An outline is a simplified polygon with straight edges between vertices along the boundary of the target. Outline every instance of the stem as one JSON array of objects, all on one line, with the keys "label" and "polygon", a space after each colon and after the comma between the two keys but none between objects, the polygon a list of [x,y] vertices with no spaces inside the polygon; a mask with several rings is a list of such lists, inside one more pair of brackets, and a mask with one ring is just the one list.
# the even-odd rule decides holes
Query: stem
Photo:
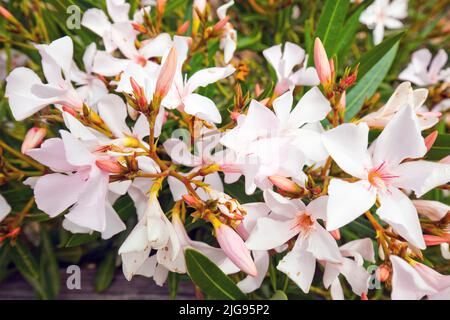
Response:
[{"label": "stem", "polygon": [[16,150],[5,143],[4,141],[0,140],[0,147],[4,149],[16,157],[26,162],[37,169],[42,172],[46,172],[46,167],[39,163],[25,155]]}]

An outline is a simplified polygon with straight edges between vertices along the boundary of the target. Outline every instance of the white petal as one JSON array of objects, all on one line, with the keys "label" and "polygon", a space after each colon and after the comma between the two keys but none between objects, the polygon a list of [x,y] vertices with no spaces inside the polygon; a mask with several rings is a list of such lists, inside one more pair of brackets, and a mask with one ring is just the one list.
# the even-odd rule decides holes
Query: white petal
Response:
[{"label": "white petal", "polygon": [[410,106],[406,106],[399,111],[386,126],[380,136],[376,139],[373,151],[373,161],[375,166],[384,162],[388,165],[386,167],[398,165],[403,160],[407,158],[419,158],[425,155],[427,150],[422,136],[421,131],[416,115]]},{"label": "white petal", "polygon": [[343,124],[324,133],[322,137],[325,147],[330,155],[336,162],[341,169],[355,177],[364,178],[366,173],[366,168],[371,168],[371,163],[369,155],[367,151],[368,141],[368,133],[369,129],[367,125],[363,123],[358,125],[350,124]]},{"label": "white petal", "polygon": [[201,158],[192,154],[188,149],[187,143],[176,138],[166,140],[163,144],[163,146],[167,153],[175,163],[182,164],[186,166],[193,167],[200,165],[202,162]]},{"label": "white petal", "polygon": [[410,161],[401,164],[391,172],[399,177],[393,181],[396,186],[409,190],[413,190],[418,197],[420,197],[437,186],[444,185],[450,181],[450,164],[438,163],[427,161]]},{"label": "white petal", "polygon": [[425,244],[417,212],[411,201],[408,197],[395,187],[391,187],[386,193],[380,193],[379,198],[381,205],[377,211],[377,213],[381,219],[389,223],[395,231],[416,247],[420,249],[425,249]]},{"label": "white petal", "polygon": [[360,255],[366,260],[374,263],[375,261],[373,242],[370,238],[366,238],[362,239],[351,241],[340,247],[340,250],[343,256],[348,256],[346,257]]},{"label": "white petal", "polygon": [[130,60],[124,59],[116,58],[104,51],[98,51],[95,57],[93,66],[92,71],[104,76],[115,76],[126,69],[127,66],[130,62]]},{"label": "white petal", "polygon": [[327,230],[335,230],[349,223],[371,208],[375,202],[376,196],[376,190],[370,187],[367,182],[363,181],[352,183],[337,179],[332,179],[328,188],[329,197],[327,211]]},{"label": "white petal", "polygon": [[267,251],[254,251],[252,252],[254,259],[254,261],[258,271],[258,275],[256,277],[248,276],[244,279],[237,283],[237,286],[245,293],[249,293],[259,289],[262,283],[266,276],[269,265],[269,255]]},{"label": "white petal", "polygon": [[210,122],[216,123],[220,123],[222,120],[221,116],[215,104],[212,100],[208,98],[195,93],[189,95],[183,99],[184,108],[186,113],[193,115],[203,120]]},{"label": "white petal", "polygon": [[293,92],[290,90],[285,93],[279,97],[276,98],[273,102],[273,108],[277,116],[280,120],[281,122],[285,123],[288,121],[292,106],[293,100]]},{"label": "white petal", "polygon": [[11,208],[10,206],[2,195],[0,195],[0,222],[8,215],[11,210]]},{"label": "white petal", "polygon": [[104,121],[113,134],[117,137],[122,137],[126,134],[131,134],[130,130],[126,124],[127,112],[126,105],[124,101],[118,96],[113,94],[108,94],[99,101],[97,106],[100,116]]},{"label": "white petal", "polygon": [[295,227],[296,221],[294,220],[286,220],[282,221],[264,217],[258,219],[255,226],[246,242],[247,247],[251,250],[268,250],[282,245],[299,233],[298,227]]},{"label": "white petal", "polygon": [[330,111],[331,107],[329,102],[317,87],[313,87],[307,92],[303,96],[297,104],[290,115],[289,122],[292,126],[297,127],[301,127],[303,124],[315,122],[323,120]]},{"label": "white petal", "polygon": [[107,10],[109,15],[115,23],[127,21],[129,20],[128,16],[130,8],[130,4],[125,2],[124,0],[106,0]]},{"label": "white petal", "polygon": [[308,241],[307,251],[313,254],[314,257],[319,260],[323,260],[335,263],[338,263],[342,261],[342,258],[338,247],[336,241],[329,232],[324,229],[320,224],[316,222],[314,226],[315,230],[311,232],[308,238],[307,243]]},{"label": "white petal", "polygon": [[111,24],[108,20],[108,18],[105,13],[101,10],[96,8],[91,8],[86,11],[83,15],[82,19],[81,24],[95,33],[100,36],[103,36],[106,32],[110,30]]},{"label": "white petal", "polygon": [[303,62],[303,61],[305,57],[305,50],[303,49],[299,46],[295,44],[290,42],[286,42],[284,47],[283,58],[282,56],[284,63],[284,68],[283,75],[286,77],[290,74],[295,66]]},{"label": "white petal", "polygon": [[225,67],[216,67],[204,69],[198,71],[192,75],[189,79],[187,83],[190,92],[196,91],[195,90],[200,87],[205,87],[210,84],[214,83],[227,77],[235,72],[235,67],[229,65]]},{"label": "white petal", "polygon": [[330,293],[333,300],[345,300],[345,299],[342,287],[338,278],[336,278],[335,281],[332,282],[330,290]]},{"label": "white petal", "polygon": [[33,149],[29,150],[26,154],[32,158],[56,172],[67,172],[76,171],[77,167],[72,165],[66,161],[64,146],[62,139],[58,138],[52,138],[44,141],[40,148]]}]

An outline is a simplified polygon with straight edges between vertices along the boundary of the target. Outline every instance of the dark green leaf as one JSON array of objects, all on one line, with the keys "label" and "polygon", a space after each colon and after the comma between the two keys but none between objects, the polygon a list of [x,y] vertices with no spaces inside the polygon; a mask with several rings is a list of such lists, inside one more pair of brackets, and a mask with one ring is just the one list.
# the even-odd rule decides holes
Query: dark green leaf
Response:
[{"label": "dark green leaf", "polygon": [[98,233],[95,233],[91,234],[72,234],[65,245],[66,248],[78,246],[89,243],[99,238],[100,234]]},{"label": "dark green leaf", "polygon": [[282,291],[281,290],[277,290],[274,294],[270,299],[271,300],[288,300],[288,298],[286,294]]},{"label": "dark green leaf", "polygon": [[100,292],[105,291],[110,285],[114,277],[114,273],[116,268],[115,262],[116,263],[117,254],[115,249],[114,249],[107,253],[105,257],[99,266],[94,278],[94,287],[95,291]]},{"label": "dark green leaf", "polygon": [[185,256],[188,273],[193,282],[204,292],[208,295],[216,299],[237,300],[242,300],[247,299],[246,295],[240,290],[230,278],[226,275],[210,260],[198,251],[191,249],[186,249]]},{"label": "dark green leaf", "polygon": [[40,232],[41,238],[40,274],[42,281],[41,281],[49,297],[49,298],[53,299],[57,297],[59,293],[60,289],[60,278],[58,262],[48,232],[43,225]]}]

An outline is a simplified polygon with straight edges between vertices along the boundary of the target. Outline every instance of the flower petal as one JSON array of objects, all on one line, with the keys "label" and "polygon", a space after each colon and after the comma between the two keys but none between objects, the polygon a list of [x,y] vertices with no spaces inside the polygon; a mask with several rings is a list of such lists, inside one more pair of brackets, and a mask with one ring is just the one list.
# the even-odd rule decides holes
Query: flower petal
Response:
[{"label": "flower petal", "polygon": [[214,102],[210,99],[204,96],[194,93],[192,93],[183,99],[184,109],[186,113],[193,115],[203,120],[214,123],[220,123],[222,120],[221,116]]}]

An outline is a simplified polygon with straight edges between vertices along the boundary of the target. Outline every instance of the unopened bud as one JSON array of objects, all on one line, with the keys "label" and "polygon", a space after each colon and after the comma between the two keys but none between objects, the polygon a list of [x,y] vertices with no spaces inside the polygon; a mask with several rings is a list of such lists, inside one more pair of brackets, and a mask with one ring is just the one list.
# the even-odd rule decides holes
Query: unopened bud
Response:
[{"label": "unopened bud", "polygon": [[424,139],[425,145],[427,149],[427,151],[431,151],[430,150],[434,144],[438,136],[438,132],[439,131],[435,130],[426,137]]},{"label": "unopened bud", "polygon": [[366,293],[362,293],[361,296],[361,300],[369,300]]},{"label": "unopened bud", "polygon": [[138,31],[140,33],[145,34],[147,33],[147,29],[141,24],[134,22],[132,22],[132,26],[134,30]]},{"label": "unopened bud", "polygon": [[330,231],[330,233],[333,237],[336,240],[340,240],[341,238],[340,230],[339,229],[335,229],[337,230]]},{"label": "unopened bud", "polygon": [[439,245],[445,243],[450,243],[450,236],[448,235],[439,236],[433,235],[423,235],[425,243],[428,246],[434,246]]},{"label": "unopened bud", "polygon": [[222,30],[227,24],[229,20],[229,16],[226,16],[226,17],[222,19],[214,25],[213,30],[216,32],[218,32]]},{"label": "unopened bud", "polygon": [[2,6],[0,6],[0,15],[4,17],[7,20],[13,20],[14,18],[10,12],[8,10]]},{"label": "unopened bud", "polygon": [[156,9],[157,7],[157,11],[161,16],[164,13],[165,9],[165,7],[167,0],[157,0]]},{"label": "unopened bud", "polygon": [[77,112],[72,108],[68,106],[64,105],[63,104],[62,109],[63,111],[68,113],[70,114],[74,117],[76,117],[77,116]]},{"label": "unopened bud", "polygon": [[184,22],[182,25],[181,24],[177,30],[177,34],[180,35],[181,35],[185,34],[189,27],[190,23],[190,21],[188,21]]},{"label": "unopened bud", "polygon": [[327,85],[331,83],[332,73],[329,60],[328,59],[327,54],[323,45],[320,39],[316,37],[314,45],[314,61],[317,73],[321,83],[324,85]]},{"label": "unopened bud", "polygon": [[379,266],[376,271],[376,277],[380,282],[384,282],[388,280],[390,276],[391,270],[386,264],[383,264]]},{"label": "unopened bud", "polygon": [[268,178],[271,183],[281,190],[290,193],[303,193],[304,189],[291,180],[285,177],[281,176],[269,176]]},{"label": "unopened bud", "polygon": [[345,112],[346,106],[346,92],[344,91],[341,95],[338,106],[337,107],[338,111],[341,112]]},{"label": "unopened bud", "polygon": [[258,271],[249,251],[244,242],[242,238],[230,227],[222,223],[215,217],[213,223],[218,243],[224,252],[227,257],[241,270],[246,273],[253,277],[257,276]]},{"label": "unopened bud", "polygon": [[172,47],[161,69],[157,79],[156,87],[155,92],[155,96],[159,102],[166,96],[170,89],[172,85],[173,79],[174,79],[177,66],[177,53],[175,47]]},{"label": "unopened bud", "polygon": [[109,173],[119,174],[123,172],[125,170],[124,169],[117,160],[113,159],[109,160],[96,160],[95,162],[97,166],[98,167],[102,170]]},{"label": "unopened bud", "polygon": [[35,148],[41,144],[45,137],[47,132],[48,131],[44,128],[43,128],[34,127],[29,130],[28,131],[25,137],[21,147],[21,151],[24,155],[28,150]]},{"label": "unopened bud", "polygon": [[182,196],[183,199],[187,205],[194,208],[198,208],[202,206],[202,202],[197,199],[193,196],[189,194],[186,194]]}]

